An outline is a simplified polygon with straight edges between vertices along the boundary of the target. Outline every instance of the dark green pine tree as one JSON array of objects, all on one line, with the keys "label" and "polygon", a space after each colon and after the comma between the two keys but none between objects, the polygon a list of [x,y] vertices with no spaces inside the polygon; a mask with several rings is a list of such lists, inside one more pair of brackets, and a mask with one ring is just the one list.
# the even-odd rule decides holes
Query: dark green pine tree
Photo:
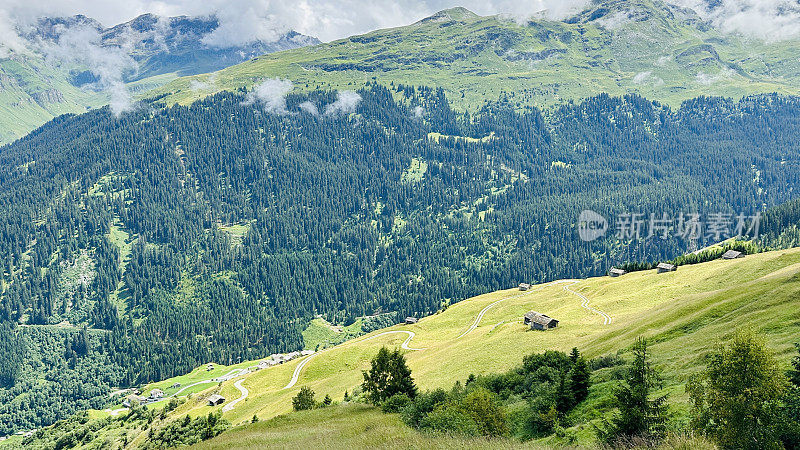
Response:
[{"label": "dark green pine tree", "polygon": [[569,374],[569,390],[571,391],[574,402],[574,406],[580,403],[588,397],[590,384],[590,376],[591,374],[587,364],[585,358],[578,356],[575,360]]},{"label": "dark green pine tree", "polygon": [[647,439],[657,439],[663,436],[665,430],[666,408],[666,395],[651,399],[652,392],[661,387],[662,383],[660,376],[656,369],[651,366],[647,349],[647,341],[641,337],[636,340],[633,349],[634,359],[626,374],[623,384],[614,391],[614,401],[620,412],[614,416],[602,434],[606,441],[612,443],[620,439],[639,437]]}]

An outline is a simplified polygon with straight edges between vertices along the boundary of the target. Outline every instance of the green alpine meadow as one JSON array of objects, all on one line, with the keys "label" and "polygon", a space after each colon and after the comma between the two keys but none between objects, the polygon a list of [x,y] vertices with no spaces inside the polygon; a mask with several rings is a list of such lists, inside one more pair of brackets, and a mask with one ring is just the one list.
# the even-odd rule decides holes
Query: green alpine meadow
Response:
[{"label": "green alpine meadow", "polygon": [[800,7],[795,0],[502,0],[494,2],[434,0],[319,0],[312,2],[147,0],[60,2],[11,0],[0,6],[0,449],[90,449],[437,448],[800,450]]}]

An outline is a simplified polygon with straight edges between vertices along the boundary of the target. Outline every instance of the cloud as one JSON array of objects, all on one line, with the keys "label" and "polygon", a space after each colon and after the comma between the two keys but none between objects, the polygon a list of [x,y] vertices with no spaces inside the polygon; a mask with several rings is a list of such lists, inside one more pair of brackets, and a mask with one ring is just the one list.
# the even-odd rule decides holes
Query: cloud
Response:
[{"label": "cloud", "polygon": [[96,29],[85,26],[62,29],[56,43],[41,43],[41,48],[48,60],[57,64],[62,64],[84,68],[93,74],[98,79],[92,86],[109,94],[109,103],[111,111],[117,116],[132,108],[132,99],[123,80],[123,75],[128,71],[135,71],[138,67],[135,62],[121,47],[104,47],[100,45],[100,36]]},{"label": "cloud", "polygon": [[693,9],[704,18],[724,32],[729,33],[738,33],[755,37],[769,41],[775,41],[796,38],[800,35],[800,4],[795,0],[718,0],[710,3],[704,0],[669,0],[673,3]]},{"label": "cloud", "polygon": [[[190,15],[197,16],[217,15],[221,25],[204,39],[207,44],[220,47],[243,44],[257,40],[273,41],[290,29],[328,41],[381,28],[393,27],[412,23],[443,9],[462,6],[482,15],[500,14],[524,23],[532,17],[557,20],[565,18],[588,6],[591,0],[297,0],[290,2],[283,0],[206,0],[199,2],[192,0],[129,0],[125,2],[110,2],[106,0],[2,0],[3,5],[0,17],[4,14],[18,25],[33,22],[36,17],[82,14],[95,18],[107,26],[127,21],[136,16],[147,12],[162,16]],[[666,0],[671,3],[691,8],[726,31],[743,33],[769,39],[782,39],[800,35],[800,6],[793,0]],[[9,26],[0,18],[0,41],[7,47],[16,40],[7,38]]]},{"label": "cloud", "polygon": [[190,81],[190,89],[196,92],[205,92],[213,90],[216,86],[217,72],[212,73],[203,80],[196,78],[192,78]]},{"label": "cloud", "polygon": [[353,113],[362,98],[359,94],[353,91],[346,90],[344,91],[338,91],[336,101],[326,106],[324,113],[326,115],[332,115],[340,113],[345,114]]},{"label": "cloud", "polygon": [[0,58],[8,58],[14,53],[19,54],[28,52],[28,49],[23,39],[18,34],[15,23],[9,15],[7,11],[0,9]]},{"label": "cloud", "polygon": [[314,116],[318,116],[319,114],[319,110],[317,106],[313,103],[309,101],[306,101],[302,103],[297,106],[303,111]]},{"label": "cloud", "polygon": [[723,80],[729,79],[736,73],[731,69],[722,69],[716,74],[709,74],[702,71],[697,74],[695,80],[698,84],[709,86]]},{"label": "cloud", "polygon": [[282,115],[287,113],[286,96],[293,88],[293,82],[277,78],[265,80],[256,86],[253,91],[249,92],[244,103],[247,104],[261,103],[265,111],[274,114]]},{"label": "cloud", "polygon": [[644,71],[639,73],[638,73],[633,77],[632,82],[637,85],[650,84],[657,86],[660,86],[664,84],[664,80],[659,77],[653,75],[652,71]]}]

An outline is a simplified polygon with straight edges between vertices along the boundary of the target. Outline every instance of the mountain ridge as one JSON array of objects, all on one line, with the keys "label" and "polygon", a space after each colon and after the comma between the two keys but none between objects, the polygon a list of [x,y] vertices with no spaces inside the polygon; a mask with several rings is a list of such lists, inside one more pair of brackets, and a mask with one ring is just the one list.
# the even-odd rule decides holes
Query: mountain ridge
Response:
[{"label": "mountain ridge", "polygon": [[262,56],[244,64],[230,67],[214,73],[214,86],[198,91],[190,88],[193,82],[207,82],[209,75],[178,79],[154,91],[153,95],[166,96],[166,101],[184,104],[220,90],[250,89],[261,79],[276,77],[288,79],[298,86],[321,86],[347,89],[372,79],[385,84],[433,85],[443,87],[459,109],[477,109],[486,101],[506,95],[520,105],[553,105],[588,97],[604,92],[614,95],[636,92],[650,99],[677,106],[684,100],[702,95],[717,95],[738,98],[751,94],[775,92],[789,94],[800,93],[800,63],[790,56],[800,50],[800,39],[771,43],[720,32],[693,11],[656,0],[639,0],[632,2],[606,0],[591,4],[587,9],[560,21],[539,17],[520,23],[506,16],[479,16],[464,9],[444,10],[410,25],[371,32],[307,48]]}]

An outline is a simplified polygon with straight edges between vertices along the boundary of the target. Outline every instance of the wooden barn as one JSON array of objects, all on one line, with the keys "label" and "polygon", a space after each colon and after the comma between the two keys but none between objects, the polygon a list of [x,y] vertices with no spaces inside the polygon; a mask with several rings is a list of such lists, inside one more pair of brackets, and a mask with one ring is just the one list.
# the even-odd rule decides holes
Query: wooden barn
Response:
[{"label": "wooden barn", "polygon": [[741,258],[744,258],[745,255],[741,252],[733,250],[728,250],[722,255],[722,259],[729,260]]},{"label": "wooden barn", "polygon": [[673,272],[677,270],[677,266],[673,265],[674,264],[664,263],[662,262],[657,265],[657,273]]},{"label": "wooden barn", "polygon": [[413,317],[406,317],[404,324],[414,324],[418,323],[418,320],[420,319]]},{"label": "wooden barn", "polygon": [[225,402],[225,398],[218,394],[212,394],[212,395],[208,397],[208,405],[211,406],[217,406],[222,404]]},{"label": "wooden barn", "polygon": [[535,330],[545,330],[557,327],[559,321],[548,316],[534,311],[530,311],[523,316],[523,323],[530,326],[530,329]]},{"label": "wooden barn", "polygon": [[609,276],[612,277],[618,277],[623,275],[627,273],[625,270],[617,268],[611,268],[609,271]]},{"label": "wooden barn", "polygon": [[518,287],[520,291],[526,291],[530,289],[531,285],[528,283],[520,283]]}]

